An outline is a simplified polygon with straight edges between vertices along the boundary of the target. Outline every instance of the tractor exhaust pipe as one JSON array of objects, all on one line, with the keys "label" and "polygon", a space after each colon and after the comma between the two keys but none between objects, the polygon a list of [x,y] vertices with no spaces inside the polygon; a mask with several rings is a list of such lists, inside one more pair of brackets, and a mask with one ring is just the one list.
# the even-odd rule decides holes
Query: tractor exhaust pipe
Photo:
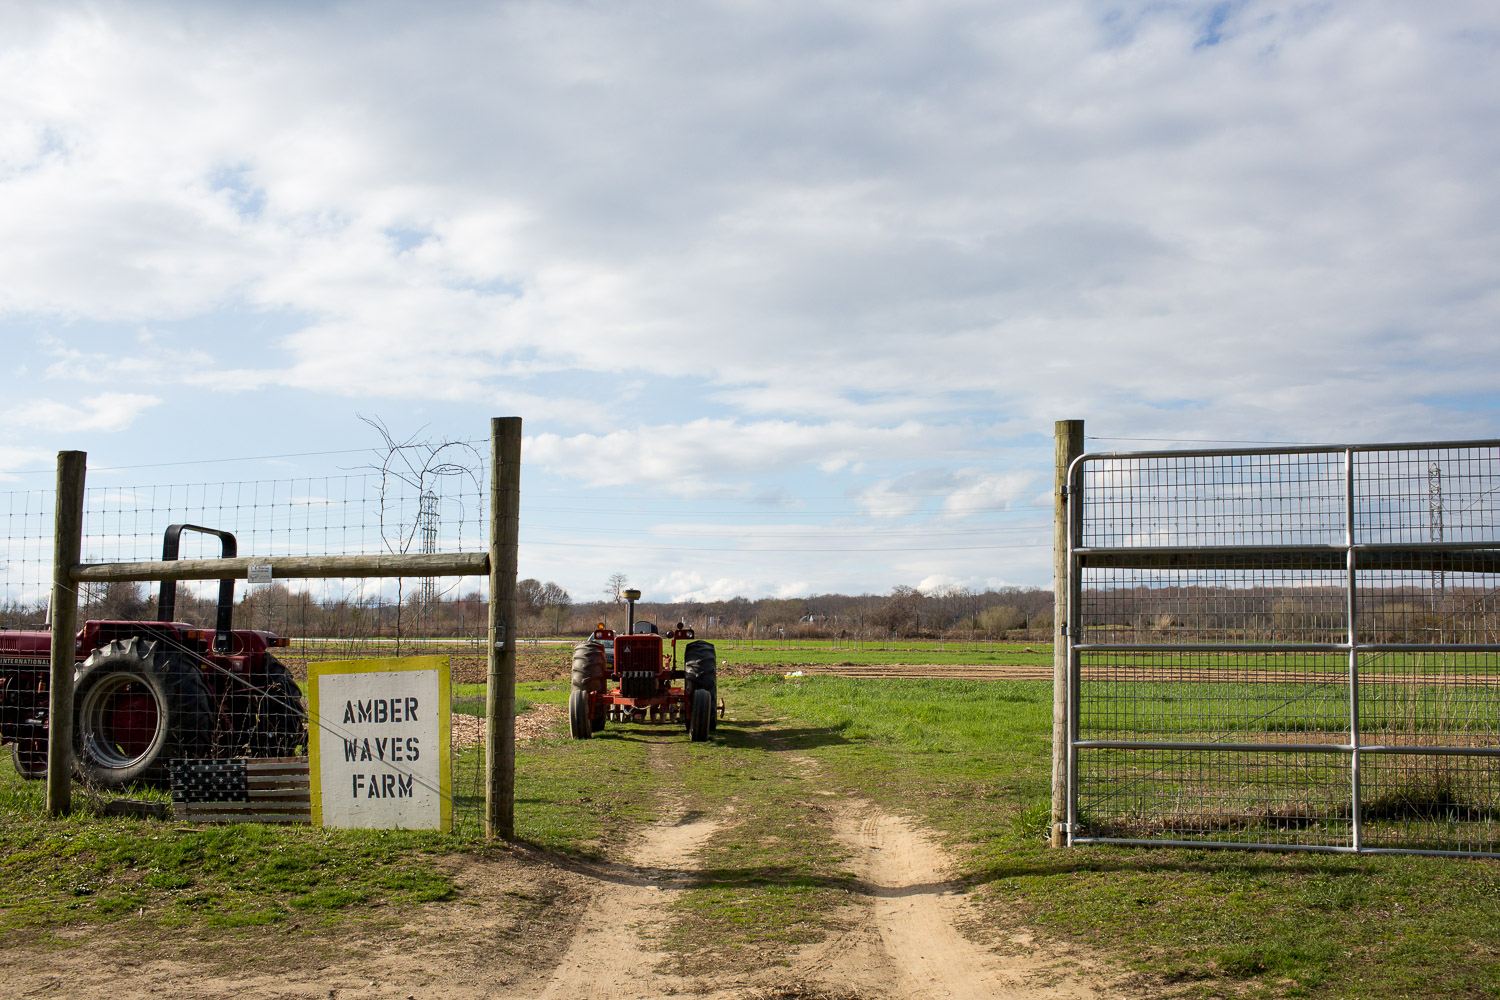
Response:
[{"label": "tractor exhaust pipe", "polygon": [[623,591],[628,603],[628,617],[627,634],[633,634],[634,630],[635,618],[634,606],[636,601],[640,599],[641,595],[641,591],[634,589],[630,589]]}]

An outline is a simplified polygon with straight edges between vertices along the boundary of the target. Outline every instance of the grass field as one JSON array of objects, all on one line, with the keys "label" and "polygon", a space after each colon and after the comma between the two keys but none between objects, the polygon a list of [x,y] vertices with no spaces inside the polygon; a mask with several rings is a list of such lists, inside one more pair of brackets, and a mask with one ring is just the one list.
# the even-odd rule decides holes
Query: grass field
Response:
[{"label": "grass field", "polygon": [[[720,661],[732,667],[878,665],[1052,666],[1054,645],[1048,640],[1026,641],[967,640],[892,640],[872,641],[830,640],[714,639]],[[1195,654],[1191,653],[1152,654],[1084,653],[1084,667],[1120,662],[1165,668],[1208,667],[1242,670],[1293,669],[1302,673],[1325,673],[1333,677],[1348,673],[1346,653]],[[1500,653],[1440,654],[1415,651],[1364,654],[1361,668],[1372,672],[1417,669],[1455,675],[1492,672],[1500,663]],[[307,662],[353,655],[394,655],[395,643],[389,640],[365,640],[343,644],[327,639],[319,642],[295,641],[283,657],[297,669]],[[575,636],[518,642],[518,656],[524,667],[549,664],[565,673]],[[404,655],[447,654],[465,661],[482,662],[482,644],[475,640],[406,640],[401,647]],[[483,680],[482,666],[473,680]]]},{"label": "grass field", "polygon": [[[827,791],[870,798],[937,830],[956,857],[985,925],[1003,937],[1023,925],[1050,939],[1074,942],[1139,975],[1144,996],[1500,997],[1500,861],[1426,857],[1283,854],[1105,847],[1052,851],[1042,845],[1049,820],[1051,686],[1048,682],[846,678],[766,674],[720,681],[731,711],[712,743],[662,740],[645,727],[612,726],[598,739],[576,743],[561,733],[518,749],[517,834],[543,857],[607,859],[641,826],[668,808],[667,788],[688,810],[725,815],[726,826],[698,856],[699,882],[677,906],[665,942],[685,974],[764,963],[837,927],[850,882],[843,855],[827,834],[809,774]],[[79,814],[56,823],[43,818],[40,786],[19,779],[0,763],[0,931],[13,943],[68,947],[80,927],[103,926],[136,936],[295,933],[316,938],[452,899],[461,892],[438,859],[443,855],[484,855],[476,837],[242,826],[217,828]],[[562,703],[565,680],[522,683],[517,694],[528,704]],[[509,901],[518,927],[540,919],[542,902],[520,895]],[[1265,699],[1232,711],[1256,715],[1298,692],[1264,692]],[[457,705],[478,711],[484,691],[479,685],[457,688]],[[1162,705],[1200,692],[1191,685],[1153,690]],[[1221,704],[1204,712],[1217,723],[1234,721]],[[467,751],[458,767],[477,769],[477,751]]]}]

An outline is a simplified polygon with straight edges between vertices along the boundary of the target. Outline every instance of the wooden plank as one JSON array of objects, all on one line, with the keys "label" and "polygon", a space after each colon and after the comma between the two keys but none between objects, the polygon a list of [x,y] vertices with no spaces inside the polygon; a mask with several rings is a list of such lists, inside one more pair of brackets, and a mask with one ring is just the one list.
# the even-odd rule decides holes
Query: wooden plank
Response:
[{"label": "wooden plank", "polygon": [[206,812],[176,813],[174,818],[178,820],[204,823],[217,822],[227,823],[233,822],[282,823],[311,823],[311,814],[308,810],[298,813],[244,813],[240,812],[222,813]]},{"label": "wooden plank", "polygon": [[273,579],[306,579],[310,578],[480,576],[489,574],[490,557],[488,552],[467,553],[393,554],[257,557],[87,564],[73,566],[67,576],[74,582],[241,579],[246,577],[250,565],[271,564]]},{"label": "wooden plank", "polygon": [[[198,822],[311,823],[309,765],[306,757],[281,758],[174,761],[174,816],[180,820]],[[202,794],[206,783],[224,782],[219,793],[229,797],[195,801],[184,800]]]},{"label": "wooden plank", "polygon": [[251,799],[276,799],[276,801],[301,802],[310,806],[312,801],[305,786],[300,789],[251,789]]}]

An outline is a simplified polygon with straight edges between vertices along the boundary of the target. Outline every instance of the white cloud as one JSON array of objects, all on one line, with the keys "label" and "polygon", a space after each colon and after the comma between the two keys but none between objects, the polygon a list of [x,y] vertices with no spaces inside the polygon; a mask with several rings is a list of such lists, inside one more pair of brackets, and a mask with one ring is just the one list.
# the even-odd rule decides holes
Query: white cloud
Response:
[{"label": "white cloud", "polygon": [[154,396],[130,393],[101,393],[85,397],[77,403],[68,403],[55,400],[35,400],[9,408],[0,415],[0,423],[9,428],[39,430],[52,433],[69,433],[89,431],[117,432],[129,428],[142,411],[161,404],[162,400]]},{"label": "white cloud", "polygon": [[921,458],[953,445],[957,437],[953,429],[925,427],[909,422],[893,428],[866,427],[848,423],[807,424],[791,421],[741,421],[701,419],[678,426],[655,426],[623,429],[603,434],[560,435],[544,433],[527,438],[522,447],[525,460],[538,463],[551,474],[578,479],[594,487],[649,483],[667,492],[688,496],[744,494],[748,483],[742,478],[801,464],[814,468],[830,454],[901,459]]},{"label": "white cloud", "polygon": [[[1375,430],[1434,415],[1403,376],[1407,353],[1429,359],[1429,382],[1452,391],[1485,391],[1472,366],[1445,362],[1439,337],[1465,337],[1469,353],[1495,316],[1496,193],[1487,180],[1497,141],[1487,128],[1497,88],[1493,13],[1483,6],[1419,12],[1401,6],[1250,3],[1226,19],[1208,47],[1208,9],[947,4],[886,13],[832,3],[771,12],[710,5],[666,22],[632,8],[502,7],[355,22],[338,10],[263,15],[112,6],[34,15],[0,61],[13,140],[4,175],[5,311],[91,317],[182,317],[231,301],[307,314],[306,327],[282,341],[291,363],[273,368],[231,344],[214,344],[234,382],[453,400],[505,399],[555,420],[566,410],[509,381],[520,357],[534,370],[648,370],[707,376],[741,412],[894,423],[951,409],[964,393],[1003,392],[1006,413],[1048,417],[1082,408],[1108,419],[1193,398],[1222,435],[1245,412],[1272,426],[1282,422],[1269,399],[1290,369],[1348,387],[1373,376],[1411,410],[1362,420]],[[1317,419],[1356,428],[1356,418],[1326,406]]]},{"label": "white cloud", "polygon": [[18,483],[36,480],[35,476],[23,477],[15,474],[20,471],[48,470],[54,466],[56,460],[55,453],[47,450],[21,445],[17,446],[0,443],[0,481]]}]

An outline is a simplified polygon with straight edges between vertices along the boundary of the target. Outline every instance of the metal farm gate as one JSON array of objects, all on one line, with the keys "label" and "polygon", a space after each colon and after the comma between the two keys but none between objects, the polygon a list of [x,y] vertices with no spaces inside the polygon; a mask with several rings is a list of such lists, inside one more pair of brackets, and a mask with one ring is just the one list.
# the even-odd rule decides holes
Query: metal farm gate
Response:
[{"label": "metal farm gate", "polygon": [[1070,842],[1500,856],[1500,441],[1082,455],[1068,469],[1068,671],[1067,838]]}]

